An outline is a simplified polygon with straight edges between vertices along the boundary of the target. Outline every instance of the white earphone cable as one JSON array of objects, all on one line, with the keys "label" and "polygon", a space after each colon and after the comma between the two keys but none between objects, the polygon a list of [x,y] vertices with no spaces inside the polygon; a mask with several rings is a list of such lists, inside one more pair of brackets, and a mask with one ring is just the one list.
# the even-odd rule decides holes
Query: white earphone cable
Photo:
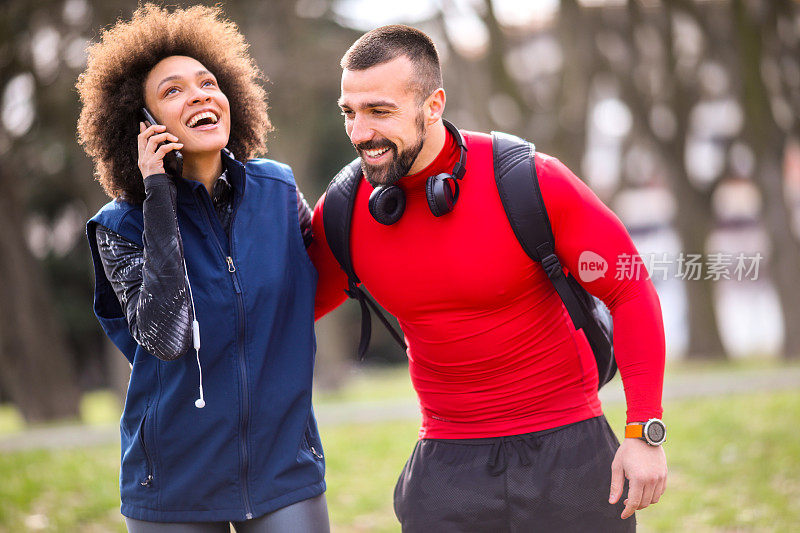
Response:
[{"label": "white earphone cable", "polygon": [[183,261],[185,278],[189,293],[193,317],[192,328],[193,346],[196,353],[196,357],[199,373],[199,393],[200,397],[195,401],[195,406],[202,409],[205,405],[203,387],[202,368],[199,356],[200,344],[200,328],[197,318],[191,285],[188,276],[188,272],[184,257]]}]

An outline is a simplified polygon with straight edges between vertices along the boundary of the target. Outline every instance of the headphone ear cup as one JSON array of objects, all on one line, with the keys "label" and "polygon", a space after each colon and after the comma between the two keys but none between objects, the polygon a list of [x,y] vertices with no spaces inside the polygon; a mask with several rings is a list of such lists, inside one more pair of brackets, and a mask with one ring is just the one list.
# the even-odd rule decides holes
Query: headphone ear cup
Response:
[{"label": "headphone ear cup", "polygon": [[[445,173],[429,177],[426,183],[426,196],[430,210],[434,216],[439,217],[444,215],[453,210],[457,196],[458,182],[450,175]],[[454,195],[453,191],[447,182],[452,180],[456,189],[456,194]]]},{"label": "headphone ear cup", "polygon": [[371,216],[378,222],[385,225],[391,225],[395,223],[402,217],[406,203],[405,195],[402,189],[395,185],[386,187],[384,186],[377,186],[370,195],[368,206]]}]

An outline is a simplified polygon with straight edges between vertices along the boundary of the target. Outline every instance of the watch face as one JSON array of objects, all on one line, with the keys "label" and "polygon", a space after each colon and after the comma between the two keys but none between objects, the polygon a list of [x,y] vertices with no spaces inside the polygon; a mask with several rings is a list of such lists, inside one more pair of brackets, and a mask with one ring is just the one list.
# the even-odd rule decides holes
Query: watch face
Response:
[{"label": "watch face", "polygon": [[660,443],[664,440],[665,436],[665,428],[663,424],[658,421],[654,421],[646,425],[648,426],[646,428],[647,436],[648,440],[652,443],[656,444]]}]

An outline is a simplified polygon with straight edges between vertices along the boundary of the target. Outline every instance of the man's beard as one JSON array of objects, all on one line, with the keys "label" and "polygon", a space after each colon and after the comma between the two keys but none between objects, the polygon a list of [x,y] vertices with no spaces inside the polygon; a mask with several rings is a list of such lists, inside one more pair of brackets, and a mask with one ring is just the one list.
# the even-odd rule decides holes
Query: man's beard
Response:
[{"label": "man's beard", "polygon": [[406,176],[413,165],[422,148],[425,137],[424,119],[421,111],[416,118],[417,138],[415,144],[399,153],[396,145],[387,139],[371,140],[355,146],[360,155],[365,150],[373,150],[388,147],[392,154],[390,161],[381,165],[369,165],[361,155],[361,166],[366,179],[373,187],[380,186],[390,186],[396,184],[402,177]]}]

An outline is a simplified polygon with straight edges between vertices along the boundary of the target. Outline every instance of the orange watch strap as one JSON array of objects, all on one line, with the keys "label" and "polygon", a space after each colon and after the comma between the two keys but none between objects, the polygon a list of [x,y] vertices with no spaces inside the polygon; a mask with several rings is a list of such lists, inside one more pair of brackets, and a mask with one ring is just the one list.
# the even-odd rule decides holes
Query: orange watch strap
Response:
[{"label": "orange watch strap", "polygon": [[642,438],[643,436],[644,424],[628,424],[625,428],[625,438]]}]

